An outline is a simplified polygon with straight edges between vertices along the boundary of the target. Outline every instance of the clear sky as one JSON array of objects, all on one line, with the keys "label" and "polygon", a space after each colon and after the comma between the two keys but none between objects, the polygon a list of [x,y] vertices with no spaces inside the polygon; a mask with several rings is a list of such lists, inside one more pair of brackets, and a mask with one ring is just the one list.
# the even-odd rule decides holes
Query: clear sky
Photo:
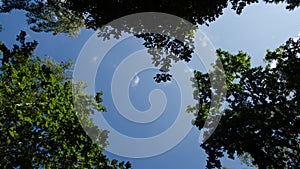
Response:
[{"label": "clear sky", "polygon": [[[252,5],[246,8],[243,13],[239,16],[229,9],[224,10],[224,15],[208,26],[201,26],[201,29],[211,41],[215,48],[220,48],[234,53],[240,50],[247,52],[252,58],[252,64],[256,66],[262,64],[266,49],[273,49],[284,43],[290,37],[300,36],[300,8],[290,12],[284,9],[284,5],[266,5],[262,3],[257,5]],[[154,122],[140,124],[129,121],[119,114],[111,94],[112,76],[118,65],[130,54],[144,49],[140,41],[130,38],[121,42],[112,49],[107,55],[97,70],[96,82],[95,85],[97,90],[101,89],[104,93],[104,103],[108,110],[104,116],[107,122],[117,130],[125,135],[133,137],[141,138],[154,136],[166,130],[174,122],[178,113],[172,113],[179,109],[179,104],[181,101],[179,97],[179,87],[175,82],[164,84],[155,84],[152,78],[156,71],[150,68],[139,72],[132,77],[128,93],[129,99],[134,107],[139,111],[145,111],[152,106],[148,100],[148,95],[155,89],[159,89],[164,92],[167,102],[164,112]],[[71,59],[75,60],[79,55],[84,45],[93,34],[94,32],[90,30],[83,30],[77,38],[72,38],[64,35],[54,36],[49,33],[38,33],[30,31],[25,21],[25,18],[22,12],[13,12],[10,14],[0,14],[0,21],[3,25],[3,29],[0,33],[0,39],[10,46],[15,43],[16,36],[21,30],[25,30],[28,34],[28,40],[36,40],[40,43],[35,53],[40,56],[49,56],[58,61]],[[109,157],[132,162],[133,167],[136,169],[164,168],[181,169],[199,169],[204,168],[206,161],[206,155],[200,147],[198,142],[199,132],[196,128],[192,128],[188,135],[177,145],[170,150],[162,154],[147,158],[128,158],[105,152]],[[224,158],[223,162],[225,166],[234,169],[239,169],[243,167],[238,160],[233,161]],[[134,145],[130,147],[134,150]]]}]

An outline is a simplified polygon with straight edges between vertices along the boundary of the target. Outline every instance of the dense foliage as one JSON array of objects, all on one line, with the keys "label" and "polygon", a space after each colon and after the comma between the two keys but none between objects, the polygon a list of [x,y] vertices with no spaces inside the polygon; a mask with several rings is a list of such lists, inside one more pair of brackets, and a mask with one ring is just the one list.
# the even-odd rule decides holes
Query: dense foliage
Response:
[{"label": "dense foliage", "polygon": [[[27,11],[28,23],[32,25],[34,30],[39,31],[50,31],[56,33],[61,33],[61,32],[73,34],[78,32],[80,28],[85,27],[87,28],[98,29],[114,20],[127,15],[143,12],[161,12],[171,14],[185,19],[194,24],[207,24],[213,21],[223,14],[223,10],[231,4],[231,8],[239,14],[241,13],[245,6],[255,3],[258,3],[258,0],[177,0],[175,4],[172,0],[122,0],[99,1],[89,0],[20,0],[16,1],[6,0],[2,0],[2,5],[0,8],[0,12],[8,12],[14,9],[19,9]],[[287,4],[286,8],[292,10],[300,5],[300,0],[263,0],[267,3],[280,3],[284,2]]]},{"label": "dense foliage", "polygon": [[[71,93],[72,85],[66,74],[69,64],[55,64],[50,61],[32,57],[36,42],[25,43],[23,32],[18,38],[22,46],[15,45],[11,51],[4,44],[0,45],[2,54],[0,90],[1,95],[0,126],[0,156],[1,160],[0,167],[5,168],[19,167],[24,168],[92,168],[129,168],[130,164],[119,163],[114,160],[110,161],[101,153],[106,144],[107,132],[97,129],[88,117],[96,109],[104,111],[101,101],[101,93],[97,93],[97,102],[91,97],[81,92],[82,84],[75,84],[77,93]],[[249,56],[242,52],[234,55],[222,50],[217,51],[226,75],[226,83],[227,93],[219,93],[217,89],[212,90],[208,73],[196,72],[194,80],[196,89],[194,95],[199,102],[194,108],[188,110],[195,111],[196,118],[194,124],[201,129],[209,116],[222,116],[219,125],[210,138],[200,146],[208,153],[207,168],[221,168],[220,158],[227,154],[231,159],[238,156],[261,168],[300,168],[299,155],[300,148],[299,99],[300,73],[299,61],[300,43],[298,39],[289,39],[286,44],[273,51],[268,51],[265,58],[268,65],[251,68]],[[125,22],[120,28],[105,24],[126,15],[142,12],[162,12],[175,15],[184,19],[195,25],[208,24],[222,15],[223,10],[230,5],[239,15],[246,6],[258,2],[258,0],[180,0],[175,2],[170,0],[161,0],[157,1],[149,0],[116,0],[106,1],[84,0],[1,0],[0,12],[9,12],[15,9],[24,10],[32,30],[40,32],[65,33],[72,35],[78,34],[81,28],[100,30],[99,34],[104,40],[111,37],[118,38],[122,32],[130,33],[144,40],[144,45],[152,56],[153,64],[160,67],[162,73],[157,75],[153,78],[158,82],[170,80],[171,75],[167,73],[171,67],[171,63],[181,60],[190,61],[193,50],[192,37],[195,27],[182,33],[187,42],[168,36],[171,30],[181,30],[184,25],[180,28],[174,27],[169,22],[156,18],[162,22],[161,30],[164,34],[136,31],[132,25]],[[211,98],[216,94],[224,99],[227,105],[226,109],[221,115],[216,111],[220,105],[211,105]],[[286,3],[287,10],[292,10],[300,5],[300,0],[262,0],[267,3]],[[94,136],[95,144],[90,140],[78,121],[77,117],[86,122],[84,128]],[[216,71],[211,73],[218,74],[220,65],[215,65]],[[136,22],[143,27],[142,18]],[[74,103],[78,106],[75,112]]]},{"label": "dense foliage", "polygon": [[[120,163],[115,160],[110,161],[103,153],[104,149],[107,144],[106,139],[109,132],[98,129],[89,117],[89,115],[98,111],[105,111],[105,107],[101,106],[101,92],[97,94],[96,100],[92,97],[82,92],[82,83],[72,85],[70,77],[67,70],[71,67],[71,63],[55,63],[50,60],[44,60],[38,57],[33,56],[38,42],[25,42],[26,33],[22,31],[17,39],[21,45],[14,45],[11,50],[1,43],[0,48],[1,59],[0,72],[0,147],[0,167],[5,169],[16,168],[26,169],[31,168],[104,168],[102,169],[130,168],[130,164],[122,162]],[[89,136],[94,137],[93,142]],[[75,103],[77,106],[75,110]]]},{"label": "dense foliage", "polygon": [[[223,64],[226,76],[226,82],[227,94],[224,98],[227,105],[217,128],[209,139],[200,146],[208,153],[207,168],[221,168],[220,158],[227,154],[231,159],[238,155],[248,162],[261,168],[287,168],[289,169],[300,168],[300,93],[300,79],[299,75],[300,69],[300,40],[295,38],[287,41],[285,45],[281,46],[274,51],[267,51],[266,58],[267,66],[250,67],[250,57],[246,54],[241,52],[236,55],[220,50],[217,51],[219,57]],[[194,108],[196,117],[194,124],[201,130],[205,121],[209,114],[209,110],[211,102],[211,98],[214,93],[211,88],[210,81],[207,73],[195,72],[195,82],[197,87],[195,91],[195,97],[200,103]]]},{"label": "dense foliage", "polygon": [[[193,52],[193,43],[191,40],[190,31],[183,33],[183,39],[168,35],[174,30],[186,29],[184,23],[180,28],[174,27],[174,22],[170,22],[166,19],[160,18],[155,15],[150,20],[143,22],[146,18],[134,18],[134,25],[132,21],[124,20],[122,25],[114,25],[109,23],[115,20],[128,15],[144,12],[160,12],[174,15],[186,20],[195,25],[209,24],[223,14],[223,10],[230,5],[232,9],[236,11],[237,14],[241,14],[245,6],[258,2],[258,0],[177,0],[175,4],[172,0],[114,0],[106,1],[84,0],[21,0],[15,1],[7,0],[3,0],[0,8],[0,12],[9,12],[12,10],[17,9],[26,11],[27,21],[31,28],[35,31],[53,32],[55,34],[64,33],[72,35],[78,34],[81,28],[100,30],[99,36],[104,39],[108,37],[118,38],[122,32],[130,33],[144,40],[145,47],[149,48],[149,52],[152,56],[153,64],[161,69],[154,78],[156,82],[166,81],[170,80],[172,75],[168,74],[171,64],[180,60],[189,61]],[[286,3],[287,10],[292,10],[300,5],[300,0],[263,0],[267,3]],[[159,23],[158,27],[160,28],[159,33],[152,30],[142,30],[137,27],[143,28],[148,22],[155,23]],[[157,52],[153,53],[153,47]],[[184,43],[186,39],[189,43]],[[191,31],[195,28],[189,28]]]}]

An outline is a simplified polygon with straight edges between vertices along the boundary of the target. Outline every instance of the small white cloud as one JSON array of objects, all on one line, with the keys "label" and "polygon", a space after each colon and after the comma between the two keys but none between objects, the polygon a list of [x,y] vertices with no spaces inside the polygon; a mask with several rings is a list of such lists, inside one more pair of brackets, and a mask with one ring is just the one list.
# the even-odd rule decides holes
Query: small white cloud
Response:
[{"label": "small white cloud", "polygon": [[300,37],[300,30],[299,33],[298,32],[297,36]]},{"label": "small white cloud", "polygon": [[99,57],[95,56],[92,58],[92,62],[96,62],[98,58]]},{"label": "small white cloud", "polygon": [[136,75],[133,80],[133,84],[132,85],[133,87],[138,85],[140,81],[140,78]]}]

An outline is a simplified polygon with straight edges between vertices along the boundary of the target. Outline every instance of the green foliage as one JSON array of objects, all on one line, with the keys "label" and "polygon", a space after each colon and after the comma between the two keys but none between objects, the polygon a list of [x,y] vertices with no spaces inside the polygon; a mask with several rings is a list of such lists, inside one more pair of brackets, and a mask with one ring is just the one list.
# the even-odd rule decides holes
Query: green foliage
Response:
[{"label": "green foliage", "polygon": [[[25,42],[26,33],[22,31],[17,39],[21,45],[14,45],[10,51],[4,44],[0,44],[1,63],[0,68],[0,131],[0,168],[19,168],[23,169],[32,168],[84,168],[123,169],[131,167],[129,163],[119,162],[115,160],[111,161],[103,154],[104,149],[107,144],[108,132],[98,129],[89,117],[89,115],[97,110],[104,111],[105,107],[101,105],[102,100],[100,94],[97,101],[92,97],[82,92],[83,85],[80,83],[73,86],[66,70],[71,67],[71,63],[55,63],[50,60],[44,60],[38,57],[34,57],[33,53],[37,45],[37,41],[31,42]],[[89,136],[93,136],[94,143]]]},{"label": "green foliage", "polygon": [[78,17],[75,11],[69,10],[70,4],[68,1],[52,0],[51,1],[37,0],[32,1],[30,0],[20,0],[16,1],[4,0],[0,9],[1,12],[8,12],[14,9],[23,10],[27,11],[26,15],[28,18],[27,20],[28,24],[32,25],[31,28],[34,31],[40,32],[42,31],[49,32],[53,32],[53,34],[66,33],[70,35],[74,36],[78,34],[81,28],[85,27],[83,18]]},{"label": "green foliage", "polygon": [[[42,0],[20,0],[16,1],[6,0],[2,0],[2,5],[0,8],[0,12],[10,12],[13,8],[27,11],[28,23],[32,25],[32,30],[39,31],[53,32],[54,34],[61,33],[65,33],[73,35],[77,34],[82,27],[97,29],[110,22],[123,16],[141,12],[161,12],[175,15],[185,19],[195,24],[207,24],[213,21],[223,14],[223,9],[227,8],[229,4],[233,5],[230,7],[240,15],[245,6],[255,3],[258,3],[258,0],[204,0],[200,1],[196,0],[180,0],[175,3],[169,0],[158,0],[160,1],[147,0],[142,2],[138,0],[124,1],[115,0],[107,1],[79,0],[81,1],[65,0],[64,1],[58,0],[51,0],[46,1]],[[299,0],[289,1],[291,0],[263,0],[267,3],[281,3],[285,2],[287,5],[287,9],[292,10],[299,6]]]},{"label": "green foliage", "polygon": [[[24,33],[18,38],[22,46],[14,46],[13,50],[8,50],[4,45],[0,45],[2,54],[1,77],[1,103],[0,130],[1,134],[0,157],[4,159],[0,166],[6,166],[10,168],[18,165],[26,168],[30,165],[38,169],[40,163],[43,168],[68,167],[74,168],[78,167],[89,168],[95,166],[102,168],[124,166],[129,168],[130,164],[118,163],[114,160],[110,162],[102,153],[103,149],[89,141],[80,126],[77,117],[83,122],[84,128],[89,128],[88,133],[104,147],[107,134],[103,131],[98,131],[89,120],[88,115],[94,112],[94,108],[105,112],[105,108],[101,104],[101,93],[97,93],[95,98],[81,92],[83,84],[75,84],[75,98],[71,97],[71,84],[67,77],[66,69],[38,58],[32,58],[32,53],[37,43],[24,43]],[[226,86],[218,86],[229,89],[226,94],[211,88],[209,73],[195,72],[194,85],[196,89],[193,97],[199,101],[195,107],[189,107],[188,111],[195,112],[196,116],[194,124],[201,129],[208,117],[215,116],[220,105],[211,105],[211,97],[219,96],[227,102],[228,106],[223,115],[218,128],[206,143],[201,145],[209,155],[208,159],[207,168],[222,167],[219,159],[225,152],[233,159],[236,152],[240,157],[248,157],[253,159],[252,163],[262,168],[299,168],[299,68],[299,42],[291,39],[284,45],[272,52],[268,51],[266,58],[268,65],[263,67],[250,68],[250,57],[240,51],[236,56],[221,50],[217,51],[226,74]],[[164,35],[137,31],[126,23],[121,27],[101,27],[112,21],[127,15],[142,12],[162,12],[172,14],[187,20],[195,25],[208,24],[223,14],[223,10],[231,4],[232,9],[239,15],[247,5],[259,2],[256,0],[180,0],[175,2],[168,0],[153,1],[125,0],[98,1],[90,0],[20,0],[16,1],[2,0],[0,12],[9,12],[14,9],[25,10],[28,23],[34,31],[52,32],[55,34],[64,33],[77,36],[81,28],[100,30],[99,34],[103,39],[118,38],[122,32],[133,33],[136,37],[144,39],[144,46],[148,48],[155,66],[161,66],[162,74],[158,74],[154,77],[157,82],[169,80],[171,76],[166,73],[171,67],[171,61],[176,62],[180,60],[189,61],[194,47],[168,36],[169,31],[178,28],[162,22]],[[300,0],[262,0],[267,3],[287,3],[287,10],[292,10],[300,5]],[[193,27],[183,34],[188,43],[193,36]],[[220,78],[220,62],[215,67],[214,78]],[[277,61],[277,65],[274,69],[270,65],[273,61]],[[152,48],[163,52],[152,52]],[[162,57],[164,51],[167,57]]]},{"label": "green foliage", "polygon": [[[241,14],[245,6],[258,2],[258,0],[178,0],[175,2],[168,0],[158,0],[160,1],[146,0],[141,1],[139,0],[111,0],[107,1],[79,0],[76,1],[72,0],[21,0],[15,1],[7,0],[3,0],[0,8],[0,12],[9,12],[12,10],[17,9],[26,11],[27,21],[32,30],[39,32],[51,32],[54,34],[64,33],[74,36],[78,34],[81,28],[86,28],[100,31],[98,36],[104,39],[110,39],[110,37],[119,38],[124,31],[144,40],[144,46],[149,49],[148,53],[152,55],[153,64],[157,67],[160,67],[160,72],[154,76],[155,81],[158,82],[171,80],[171,75],[167,73],[172,66],[172,63],[182,60],[190,62],[193,51],[193,44],[192,40],[194,35],[194,30],[199,25],[208,24],[214,21],[223,14],[223,10],[230,4],[232,9],[236,11],[237,14]],[[196,26],[193,28],[188,28],[187,24],[183,23],[180,27],[174,26],[174,22],[169,22],[168,19],[161,19],[157,16],[153,16],[151,23],[159,22],[159,25],[153,27],[159,28],[159,31],[149,30],[145,29],[145,25],[150,24],[144,18],[140,19],[136,18],[130,21],[123,20],[121,25],[109,25],[109,23],[119,18],[141,12],[160,12],[174,15],[183,18],[179,22],[186,20]],[[300,1],[296,0],[292,1],[288,0],[263,0],[267,3],[274,3],[285,2],[287,5],[287,9],[291,10],[299,6]],[[184,30],[187,32],[181,32],[184,38],[172,37],[170,35],[174,35],[174,30]],[[144,28],[143,32],[136,27]],[[158,34],[155,32],[163,32],[163,34]],[[177,35],[181,34],[175,31]]]},{"label": "green foliage", "polygon": [[[300,124],[299,89],[300,80],[299,76],[300,58],[300,43],[299,39],[289,39],[285,45],[281,46],[274,51],[268,51],[265,58],[268,64],[264,67],[260,66],[252,68],[250,66],[250,57],[241,52],[236,55],[220,50],[217,51],[219,57],[223,64],[226,76],[226,81],[227,95],[222,97],[226,100],[227,106],[217,128],[210,138],[200,146],[208,153],[207,168],[221,168],[222,166],[219,159],[226,153],[231,158],[235,158],[235,153],[239,156],[247,163],[258,166],[260,168],[299,168],[300,139]],[[199,102],[198,108],[190,109],[195,111],[196,118],[194,124],[201,130],[210,108],[212,108],[211,103],[212,91],[208,75],[200,72],[195,72],[194,79],[196,88],[195,93],[196,98]],[[277,63],[275,67],[271,66],[273,62]]]}]

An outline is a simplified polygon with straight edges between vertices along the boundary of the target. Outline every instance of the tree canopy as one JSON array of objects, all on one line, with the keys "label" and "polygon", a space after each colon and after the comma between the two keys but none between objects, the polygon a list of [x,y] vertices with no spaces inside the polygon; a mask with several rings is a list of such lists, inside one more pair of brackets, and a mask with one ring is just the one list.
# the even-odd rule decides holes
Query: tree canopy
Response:
[{"label": "tree canopy", "polygon": [[[70,65],[62,63],[58,64],[32,56],[37,42],[25,42],[25,33],[21,32],[17,39],[22,46],[15,45],[11,51],[4,44],[0,45],[1,56],[0,83],[1,102],[0,119],[0,158],[3,159],[0,164],[1,168],[11,168],[15,167],[26,168],[130,168],[130,164],[107,159],[102,153],[106,145],[107,132],[97,129],[89,118],[90,114],[97,110],[104,111],[105,109],[101,104],[101,93],[96,94],[96,100],[90,96],[81,92],[83,86],[79,84],[72,84],[66,72]],[[222,63],[226,76],[226,83],[227,93],[218,93],[226,102],[226,110],[221,114],[213,114],[213,116],[222,116],[219,125],[209,139],[200,146],[208,153],[207,168],[222,168],[220,158],[227,155],[231,158],[238,156],[251,161],[248,162],[261,168],[299,168],[300,135],[299,95],[299,61],[300,44],[299,39],[289,39],[286,43],[273,51],[268,51],[265,58],[267,65],[251,68],[249,56],[244,51],[234,55],[220,49],[217,53]],[[259,2],[256,0],[182,0],[174,2],[169,0],[152,1],[124,0],[101,1],[85,0],[21,0],[17,1],[1,0],[0,12],[9,12],[14,9],[25,10],[28,23],[34,31],[41,32],[64,33],[72,35],[78,34],[81,28],[100,30],[99,37],[105,38],[110,37],[118,38],[121,32],[131,33],[137,37],[144,39],[144,45],[153,57],[153,64],[161,67],[162,74],[158,74],[154,77],[157,82],[169,80],[171,75],[167,74],[171,60],[176,62],[180,60],[189,61],[193,50],[193,45],[181,41],[168,35],[168,31],[178,29],[167,22],[163,22],[164,35],[145,31],[138,31],[125,22],[122,27],[115,27],[107,23],[124,16],[141,12],[162,12],[172,14],[182,18],[196,25],[209,24],[223,14],[223,10],[231,4],[231,8],[239,15],[247,5]],[[194,79],[196,89],[194,95],[199,104],[189,110],[194,112],[196,116],[194,123],[201,130],[205,122],[212,112],[211,99],[218,91],[211,88],[209,74],[196,71]],[[287,10],[292,10],[300,5],[300,0],[262,0],[266,3],[286,3]],[[81,126],[77,117],[86,122],[85,127],[87,134]],[[190,30],[183,33],[188,42],[191,37]],[[77,92],[73,99],[72,89],[74,85]],[[153,49],[161,49],[161,53],[151,53]],[[94,137],[95,143],[88,138],[89,133]],[[215,65],[216,71],[211,73],[218,73],[220,65]],[[141,26],[143,21],[137,21]],[[195,27],[189,27],[193,32]]]},{"label": "tree canopy", "polygon": [[[180,0],[175,3],[170,0],[146,0],[142,1],[136,0],[113,0],[109,1],[77,0],[20,0],[18,1],[2,0],[2,4],[0,10],[2,12],[8,12],[14,9],[24,10],[27,12],[28,22],[32,27],[33,30],[57,33],[64,33],[73,34],[78,32],[80,28],[84,27],[94,29],[98,29],[114,20],[127,15],[143,12],[162,12],[178,16],[194,24],[207,24],[213,21],[223,14],[223,10],[231,4],[231,8],[236,11],[237,14],[241,14],[245,6],[255,3],[258,3],[258,0],[200,0],[202,1],[194,0]],[[300,0],[264,0],[265,3],[287,3],[286,9],[292,10],[300,5]]]},{"label": "tree canopy", "polygon": [[[299,75],[300,59],[300,40],[296,38],[289,40],[283,45],[273,51],[268,51],[265,58],[267,65],[250,68],[250,58],[246,53],[240,52],[234,55],[220,49],[216,51],[223,64],[226,76],[226,81],[227,95],[224,96],[227,105],[224,112],[220,114],[222,117],[218,126],[208,140],[201,145],[208,155],[207,164],[207,168],[221,168],[220,158],[227,154],[229,158],[233,158],[237,155],[259,168],[284,168],[291,169],[300,167],[300,107],[299,103],[300,79]],[[194,124],[200,129],[202,129],[205,121],[208,118],[212,95],[216,92],[211,88],[209,74],[195,71],[194,81],[196,87],[195,94],[195,98],[199,101],[194,110],[196,117]]]},{"label": "tree canopy", "polygon": [[[49,59],[45,60],[38,57],[34,56],[34,51],[37,45],[37,41],[31,42],[25,42],[26,33],[22,31],[17,39],[21,45],[14,45],[10,51],[2,42],[0,45],[1,62],[0,69],[0,108],[0,168],[19,168],[23,169],[34,168],[104,168],[119,169],[131,168],[130,163],[119,162],[116,160],[109,160],[103,153],[104,149],[108,144],[106,140],[109,132],[98,129],[89,116],[97,111],[106,111],[105,107],[102,105],[101,92],[98,92],[95,99],[82,91],[83,87],[82,83],[72,84],[70,75],[67,70],[71,67],[71,63],[55,63]],[[89,136],[94,137],[93,142]]]},{"label": "tree canopy", "polygon": [[[134,26],[126,21],[120,26],[111,25],[110,22],[124,16],[142,12],[160,12],[174,15],[179,17],[188,21],[196,26],[205,24],[208,25],[222,15],[224,9],[231,5],[231,7],[237,14],[241,14],[243,9],[248,5],[259,2],[256,0],[180,0],[175,3],[170,0],[129,0],[115,0],[105,1],[83,0],[21,0],[17,1],[3,0],[0,8],[0,12],[9,12],[15,9],[26,11],[27,21],[31,26],[32,30],[40,32],[51,32],[54,34],[64,33],[72,35],[78,34],[81,28],[100,30],[99,36],[103,38],[110,37],[118,38],[122,32],[130,33],[145,40],[145,47],[159,50],[160,52],[153,53],[151,49],[148,51],[152,56],[153,64],[161,70],[154,77],[156,82],[166,81],[170,80],[172,75],[167,73],[172,63],[180,60],[189,61],[193,52],[193,47],[192,43],[187,44],[167,34],[175,29],[173,23],[169,23],[166,19],[155,18],[158,16],[153,16],[153,20],[159,21],[163,34],[159,34],[155,33],[150,30],[145,30],[135,29],[135,27],[141,27],[146,23],[142,21],[146,18],[139,19],[135,17],[135,21],[139,24]],[[300,5],[300,0],[291,1],[289,0],[264,0],[265,3],[286,3],[287,10],[292,10]],[[183,34],[185,39],[190,42],[192,37],[187,34]],[[182,28],[186,25],[182,25]]]}]

